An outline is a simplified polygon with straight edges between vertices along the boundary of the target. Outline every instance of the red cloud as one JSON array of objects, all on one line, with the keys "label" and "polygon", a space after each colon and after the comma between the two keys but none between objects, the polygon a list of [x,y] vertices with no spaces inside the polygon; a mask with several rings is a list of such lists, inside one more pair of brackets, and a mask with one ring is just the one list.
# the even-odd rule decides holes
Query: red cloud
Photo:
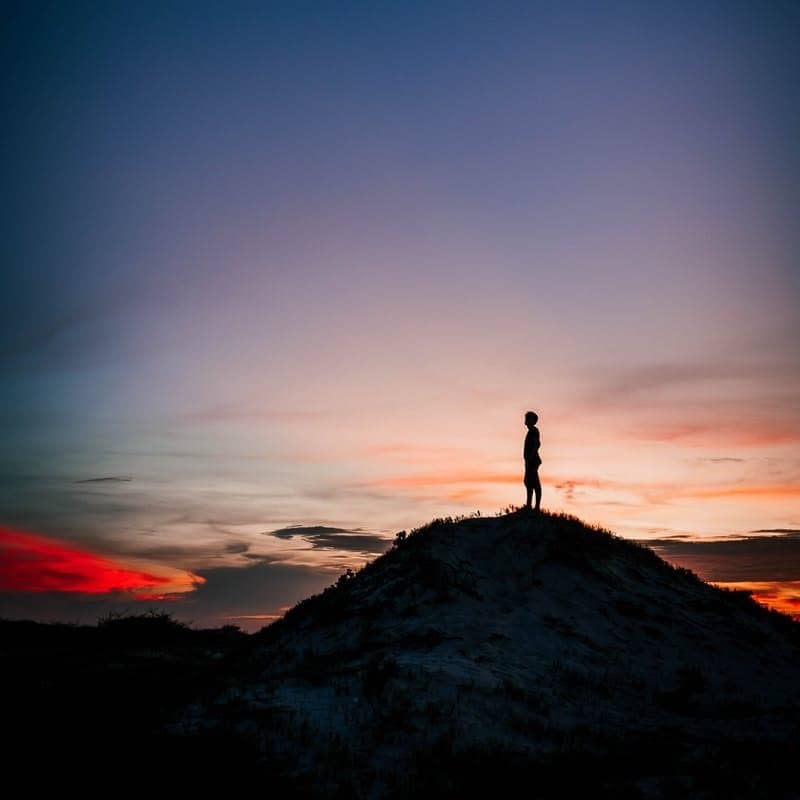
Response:
[{"label": "red cloud", "polygon": [[740,581],[736,582],[726,581],[715,581],[715,585],[748,591],[755,600],[768,607],[786,614],[800,621],[800,581]]},{"label": "red cloud", "polygon": [[100,594],[117,591],[135,592],[140,600],[155,596],[151,590],[156,586],[171,582],[170,578],[136,570],[102,556],[38,535],[0,528],[0,591],[21,592],[62,592]]}]

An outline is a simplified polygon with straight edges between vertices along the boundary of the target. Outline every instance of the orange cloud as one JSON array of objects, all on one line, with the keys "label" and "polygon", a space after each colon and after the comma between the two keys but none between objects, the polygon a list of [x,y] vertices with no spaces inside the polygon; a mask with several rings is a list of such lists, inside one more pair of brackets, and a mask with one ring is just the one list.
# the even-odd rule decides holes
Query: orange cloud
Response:
[{"label": "orange cloud", "polygon": [[479,498],[482,494],[481,490],[478,488],[472,488],[468,487],[458,490],[451,491],[446,494],[446,498],[453,500],[466,500]]},{"label": "orange cloud", "polygon": [[737,498],[800,499],[800,483],[753,484],[739,483],[734,484],[726,483],[694,487],[690,485],[664,482],[651,482],[619,481],[581,477],[554,477],[543,482],[551,485],[569,495],[579,488],[590,488],[602,491],[619,492],[632,492],[642,496],[652,503],[657,503],[677,498],[714,499]]},{"label": "orange cloud", "polygon": [[675,492],[678,496],[698,498],[753,497],[761,497],[779,499],[800,498],[800,484],[752,485],[743,485],[706,487],[692,490]]},{"label": "orange cloud", "polygon": [[[764,483],[726,483],[695,485],[683,483],[626,481],[582,476],[573,477],[548,474],[542,476],[543,484],[560,492],[565,500],[573,501],[581,490],[593,490],[596,495],[592,501],[598,503],[604,493],[608,499],[619,499],[621,495],[639,497],[644,504],[657,505],[678,499],[760,500],[800,500],[800,484],[788,482]],[[361,485],[402,490],[440,490],[443,498],[454,500],[466,500],[479,497],[482,493],[481,484],[487,488],[500,485],[513,486],[522,483],[523,471],[483,470],[455,470],[443,469],[435,472],[421,472],[386,477]]]},{"label": "orange cloud", "polygon": [[223,615],[223,619],[236,620],[252,620],[270,622],[280,618],[293,606],[290,605],[283,605],[278,608],[276,612],[270,613],[230,614]]},{"label": "orange cloud", "polygon": [[420,473],[401,476],[389,477],[368,483],[367,485],[398,488],[413,488],[435,486],[444,486],[454,484],[477,483],[501,483],[506,484],[522,482],[523,474],[521,470],[517,472],[461,471],[452,471],[448,470],[434,473]]},{"label": "orange cloud", "polygon": [[205,579],[190,573],[184,573],[178,576],[157,574],[136,569],[106,557],[36,534],[0,528],[0,591],[15,592],[58,592],[92,594],[103,594],[113,592],[128,592],[137,600],[166,599],[167,593],[152,592],[155,587],[172,588],[176,591],[187,591]]},{"label": "orange cloud", "polygon": [[747,582],[715,582],[715,585],[733,589],[746,590],[758,602],[768,607],[789,615],[800,621],[800,580],[795,581],[769,581]]}]

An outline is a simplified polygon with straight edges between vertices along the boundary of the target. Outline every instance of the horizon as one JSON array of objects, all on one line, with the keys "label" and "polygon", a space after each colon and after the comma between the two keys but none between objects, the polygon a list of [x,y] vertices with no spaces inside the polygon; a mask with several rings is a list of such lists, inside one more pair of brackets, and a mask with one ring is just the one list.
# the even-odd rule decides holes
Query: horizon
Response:
[{"label": "horizon", "polygon": [[800,616],[800,275],[796,245],[799,14],[790,6],[708,2],[641,8],[625,2],[402,5],[201,3],[110,7],[9,4],[2,29],[6,229],[0,324],[3,382],[0,512],[0,616],[67,620],[160,603],[181,618],[251,630],[380,552],[396,535],[430,520],[523,504],[524,413],[539,413],[544,510],[562,511],[654,547],[717,583],[749,589],[762,602]]}]

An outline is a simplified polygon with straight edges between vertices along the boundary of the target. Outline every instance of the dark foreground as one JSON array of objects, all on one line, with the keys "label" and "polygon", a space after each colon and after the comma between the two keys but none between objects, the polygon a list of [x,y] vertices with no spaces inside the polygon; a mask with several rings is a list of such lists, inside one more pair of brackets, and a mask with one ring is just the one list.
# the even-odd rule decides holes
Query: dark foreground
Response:
[{"label": "dark foreground", "polygon": [[[792,654],[800,654],[799,626],[737,594],[720,592],[641,548],[568,519],[546,516],[535,522],[508,515],[497,520],[444,520],[413,532],[361,572],[297,606],[283,621],[250,636],[233,627],[196,631],[162,614],[110,618],[95,627],[1,620],[3,721],[10,743],[4,753],[8,780],[16,774],[39,787],[77,788],[101,781],[112,791],[138,786],[147,793],[170,785],[196,791],[220,782],[228,789],[255,786],[271,797],[555,797],[800,799],[800,717],[792,684]],[[538,538],[518,568],[496,575],[506,544],[517,552],[534,532]],[[609,607],[570,600],[576,589],[558,593],[575,578],[589,599],[595,586]],[[720,651],[709,657],[688,647],[699,640]],[[675,625],[687,615],[699,638]],[[760,680],[768,690],[749,692],[739,688]],[[711,620],[725,635],[702,630]],[[452,559],[443,568],[440,545]],[[660,607],[660,584],[669,607]]]}]

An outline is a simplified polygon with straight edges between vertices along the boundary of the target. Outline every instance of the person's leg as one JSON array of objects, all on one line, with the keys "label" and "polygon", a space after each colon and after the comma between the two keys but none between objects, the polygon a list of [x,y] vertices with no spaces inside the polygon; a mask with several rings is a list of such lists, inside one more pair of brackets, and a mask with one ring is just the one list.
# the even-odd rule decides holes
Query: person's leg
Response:
[{"label": "person's leg", "polygon": [[525,507],[530,510],[532,506],[533,485],[529,483],[525,483],[526,488],[527,498]]},{"label": "person's leg", "polygon": [[[542,491],[541,484],[537,470],[535,477],[533,485],[533,489],[535,490],[535,495],[536,499],[535,510],[538,511],[540,510],[541,497]],[[529,494],[529,507],[530,505],[530,489],[528,490]]]}]

